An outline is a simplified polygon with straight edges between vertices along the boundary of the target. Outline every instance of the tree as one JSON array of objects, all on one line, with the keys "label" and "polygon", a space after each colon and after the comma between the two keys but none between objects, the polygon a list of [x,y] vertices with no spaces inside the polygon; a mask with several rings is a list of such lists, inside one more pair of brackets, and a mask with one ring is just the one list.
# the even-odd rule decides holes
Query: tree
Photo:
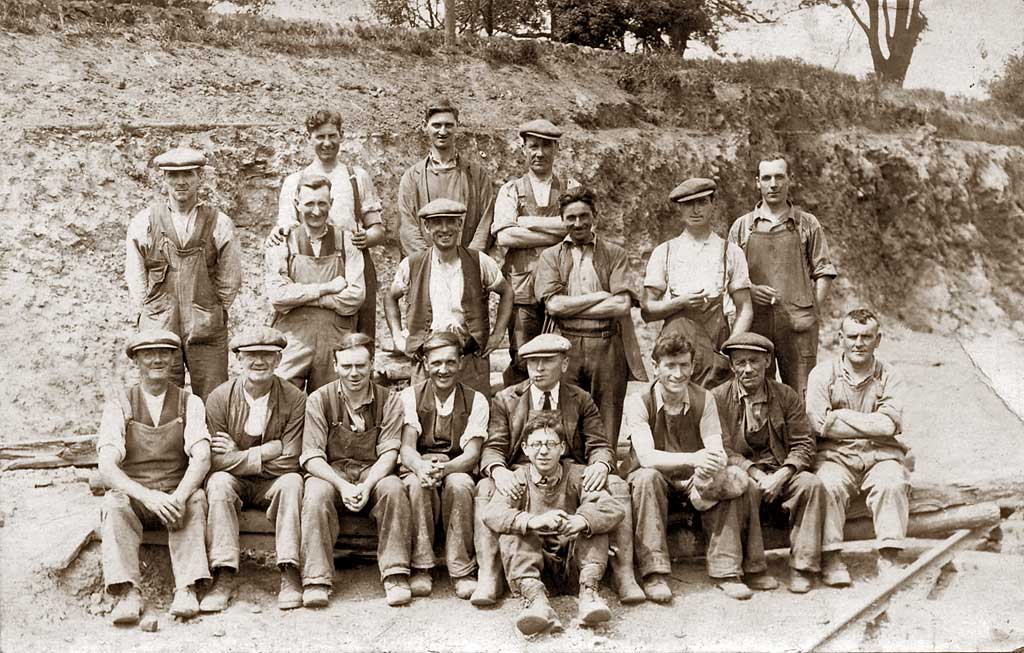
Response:
[{"label": "tree", "polygon": [[[844,6],[867,37],[875,73],[883,82],[899,86],[903,86],[914,50],[927,26],[927,19],[921,10],[921,0],[801,0],[801,8],[823,5],[837,7]],[[863,16],[865,9],[867,14],[866,22]]]},{"label": "tree", "polygon": [[985,83],[992,99],[1010,109],[1019,115],[1024,116],[1024,49],[1019,52],[1011,55],[1005,63],[1003,71],[997,77]]},{"label": "tree", "polygon": [[628,29],[646,50],[656,50],[669,47],[682,57],[690,40],[696,37],[708,44],[714,50],[717,46],[717,37],[721,28],[721,20],[715,20],[714,10],[706,0],[633,0],[628,23]]}]

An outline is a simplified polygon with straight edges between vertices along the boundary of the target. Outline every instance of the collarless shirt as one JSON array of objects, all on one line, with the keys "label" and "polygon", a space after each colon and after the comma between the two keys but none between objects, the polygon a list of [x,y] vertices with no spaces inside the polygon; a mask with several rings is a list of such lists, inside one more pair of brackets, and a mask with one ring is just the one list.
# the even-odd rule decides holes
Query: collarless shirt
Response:
[{"label": "collarless shirt", "polygon": [[269,416],[269,399],[271,392],[267,392],[259,398],[253,398],[243,386],[243,397],[249,407],[249,413],[244,426],[245,434],[251,437],[255,437],[264,435]]},{"label": "collarless shirt", "polygon": [[[97,451],[104,447],[113,447],[118,453],[119,460],[123,460],[126,455],[126,444],[125,421],[128,416],[124,414],[121,401],[109,398],[105,403],[97,436]],[[188,454],[194,445],[203,440],[210,441],[206,420],[205,408],[201,399],[190,392],[186,404],[186,414],[184,434],[184,451]],[[159,420],[167,392],[157,396],[150,395],[143,390],[141,394],[146,408],[150,415],[155,426],[160,426]]]},{"label": "collarless shirt", "polygon": [[542,179],[535,174],[532,170],[528,170],[527,177],[531,185],[535,201],[539,207],[547,207],[549,204],[553,178],[553,173],[549,174],[546,179]]},{"label": "collarless shirt", "polygon": [[533,410],[538,411],[543,410],[544,398],[545,392],[549,392],[551,397],[551,409],[556,411],[559,407],[559,392],[560,384],[556,384],[550,391],[544,391],[532,384],[529,386],[531,398],[531,406]]},{"label": "collarless shirt", "polygon": [[[474,392],[473,401],[464,431],[458,443],[463,450],[472,439],[479,438],[486,441],[489,418],[489,404],[486,398],[482,393]],[[419,421],[418,408],[415,387],[409,386],[401,391],[399,398],[402,404],[404,416],[404,423],[418,434],[422,434],[422,427]],[[450,415],[454,409],[455,392],[454,391],[442,402],[435,393],[435,407],[437,415],[444,416]]]}]

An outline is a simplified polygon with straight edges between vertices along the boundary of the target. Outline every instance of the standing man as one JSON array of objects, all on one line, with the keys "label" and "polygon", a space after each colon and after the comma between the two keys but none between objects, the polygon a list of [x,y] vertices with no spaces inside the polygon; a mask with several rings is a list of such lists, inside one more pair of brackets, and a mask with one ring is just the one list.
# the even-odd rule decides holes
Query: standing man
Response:
[{"label": "standing man", "polygon": [[717,406],[712,393],[689,381],[693,367],[693,347],[681,334],[670,332],[659,335],[652,353],[658,379],[644,392],[630,395],[625,407],[625,426],[630,434],[632,449],[625,465],[632,494],[638,564],[648,600],[667,603],[673,598],[667,579],[672,570],[666,533],[670,498],[683,497],[699,512],[707,543],[706,561],[708,574],[729,597],[742,600],[752,597],[751,589],[773,590],[779,583],[768,574],[758,513],[760,497],[741,469],[727,466]]},{"label": "standing man", "polygon": [[731,334],[724,307],[725,298],[731,298],[736,308],[736,317],[731,333],[735,335],[749,330],[752,318],[747,263],[740,247],[723,239],[712,231],[711,223],[714,211],[715,181],[707,178],[691,178],[678,185],[669,195],[669,199],[679,205],[685,229],[679,236],[657,246],[648,260],[641,314],[647,322],[663,320],[663,332],[670,330],[683,336],[695,349],[691,381],[708,390],[726,381],[730,375],[729,361],[720,353],[721,346]]},{"label": "standing man", "polygon": [[430,244],[429,236],[419,216],[420,209],[433,200],[443,198],[459,202],[466,206],[466,215],[457,242],[460,246],[484,252],[488,247],[494,208],[493,182],[479,164],[462,156],[458,150],[459,110],[446,98],[438,97],[427,105],[422,129],[430,143],[430,151],[426,157],[409,167],[402,175],[399,186],[399,235],[404,256],[409,256],[427,249]]},{"label": "standing man", "polygon": [[217,386],[227,380],[227,313],[241,284],[241,251],[231,219],[199,199],[200,169],[206,165],[206,156],[200,151],[189,148],[174,148],[156,157],[153,162],[163,171],[166,197],[154,201],[131,220],[127,229],[125,277],[138,318],[138,329],[168,329],[180,337],[183,348],[175,354],[171,382],[183,388],[187,366],[193,392],[203,400]]},{"label": "standing man", "polygon": [[505,387],[522,382],[527,378],[525,365],[517,354],[519,347],[541,333],[545,317],[543,303],[537,299],[534,289],[534,269],[543,250],[557,244],[565,238],[569,230],[560,217],[558,200],[563,192],[579,185],[576,181],[570,178],[563,179],[554,174],[553,167],[558,151],[562,130],[547,120],[539,119],[522,124],[519,129],[523,153],[528,165],[527,173],[502,185],[495,202],[493,231],[498,245],[507,249],[504,268],[513,289],[515,306],[509,332],[511,363],[503,374]]},{"label": "standing man", "polygon": [[274,374],[288,340],[280,331],[267,327],[251,328],[231,339],[230,348],[237,356],[243,371],[241,375],[219,386],[211,393],[206,406],[207,425],[212,435],[212,472],[206,482],[209,505],[207,524],[208,555],[214,578],[214,584],[199,605],[202,612],[219,612],[226,608],[233,592],[239,564],[239,512],[245,505],[261,509],[275,526],[276,563],[282,574],[277,606],[282,610],[301,607],[302,589],[299,575],[300,553],[300,522],[303,482],[299,469],[306,396],[303,392]]},{"label": "standing man", "polygon": [[301,515],[303,606],[311,608],[326,607],[333,582],[333,548],[339,533],[339,510],[363,514],[367,508],[377,527],[378,537],[377,558],[388,605],[402,605],[411,601],[410,580],[411,513],[408,496],[402,483],[393,473],[400,449],[403,411],[397,394],[371,382],[372,358],[369,336],[357,333],[343,338],[335,355],[338,379],[317,390],[307,399],[302,452],[299,462],[307,473]]},{"label": "standing man", "polygon": [[501,591],[500,562],[497,535],[481,521],[484,510],[496,490],[512,500],[519,500],[526,488],[514,471],[530,460],[522,446],[526,438],[525,425],[534,414],[544,411],[556,411],[561,417],[565,438],[564,459],[585,466],[582,477],[584,491],[591,492],[607,489],[626,515],[611,533],[611,542],[617,553],[611,562],[620,601],[626,605],[644,601],[644,592],[636,582],[633,567],[633,523],[628,484],[613,473],[616,463],[599,410],[589,394],[563,380],[569,361],[570,341],[556,334],[542,334],[524,345],[519,353],[527,363],[529,380],[498,392],[492,401],[488,437],[484,445],[480,464],[482,479],[477,485],[475,539],[479,568],[477,589],[470,601],[477,606],[493,605]]},{"label": "standing man", "polygon": [[802,398],[806,393],[808,375],[816,362],[818,343],[818,315],[828,296],[833,278],[837,276],[823,231],[816,217],[789,202],[790,166],[783,154],[771,154],[759,161],[756,181],[762,197],[753,210],[737,219],[730,228],[729,239],[743,249],[749,267],[753,305],[753,318],[751,330],[770,339],[775,346],[775,358],[768,372],[769,377],[775,377],[776,360],[782,382],[795,389]]},{"label": "standing man", "polygon": [[[790,526],[790,574],[788,587],[791,592],[803,594],[812,588],[813,578],[821,569],[821,537],[825,514],[824,490],[818,477],[809,471],[815,456],[815,444],[801,399],[794,390],[767,377],[767,372],[774,349],[770,340],[753,332],[731,337],[723,346],[723,352],[730,357],[734,378],[712,390],[725,431],[725,445],[730,465],[738,466],[747,473],[764,503],[787,512]],[[829,585],[834,578],[826,575],[822,580]]]},{"label": "standing man", "polygon": [[589,190],[577,187],[562,194],[559,200],[562,220],[571,229],[562,242],[543,251],[536,265],[534,285],[537,301],[542,303],[548,315],[556,321],[560,332],[571,344],[566,380],[591,394],[605,423],[605,433],[614,453],[617,447],[627,384],[630,380],[648,381],[629,312],[638,298],[629,276],[628,259],[624,249],[595,235],[593,229],[596,213],[594,196]]},{"label": "standing man", "polygon": [[332,201],[332,182],[323,175],[304,172],[295,201],[295,209],[302,222],[301,226],[291,230],[286,241],[266,249],[265,283],[267,295],[275,310],[272,325],[287,334],[289,340],[276,374],[310,393],[336,378],[333,355],[342,338],[355,330],[356,316],[364,300],[363,255],[355,246],[349,233],[328,223]]},{"label": "standing man", "polygon": [[404,408],[405,420],[402,438],[401,460],[405,473],[403,478],[410,500],[413,521],[411,590],[414,596],[428,596],[432,588],[431,570],[435,565],[435,525],[439,517],[445,529],[446,565],[458,598],[469,599],[476,588],[476,563],[473,545],[473,519],[475,482],[473,478],[487,434],[489,407],[486,396],[458,381],[463,359],[460,338],[451,332],[439,332],[430,336],[421,347],[428,379],[403,390],[399,397]]},{"label": "standing man", "polygon": [[516,619],[517,628],[526,636],[562,626],[547,600],[548,588],[542,577],[549,576],[559,586],[550,589],[572,591],[570,585],[577,584],[579,589],[578,619],[583,625],[592,626],[608,621],[612,613],[597,591],[607,566],[609,547],[609,533],[624,517],[622,506],[604,489],[587,491],[583,466],[564,459],[565,437],[559,416],[551,411],[532,416],[523,430],[526,436],[520,446],[530,461],[512,474],[523,489],[519,497],[512,499],[499,492],[494,494],[483,515],[484,523],[499,536],[502,561],[509,582],[526,604]]},{"label": "standing man", "polygon": [[812,430],[819,441],[815,466],[826,493],[825,524],[823,534],[823,577],[833,579],[833,585],[849,584],[849,574],[841,558],[846,512],[850,499],[859,493],[866,493],[866,503],[873,520],[878,550],[879,572],[888,572],[896,566],[897,555],[904,545],[909,515],[910,482],[906,456],[909,448],[898,439],[901,433],[904,398],[903,381],[891,366],[877,359],[874,353],[881,341],[880,322],[871,311],[862,308],[849,311],[842,321],[838,337],[842,352],[838,358],[815,366],[808,381],[807,412]]},{"label": "standing man", "polygon": [[303,169],[287,176],[283,181],[279,198],[278,229],[271,233],[270,246],[280,245],[294,228],[299,227],[301,219],[296,209],[296,202],[302,177],[307,174],[325,175],[331,182],[331,205],[329,222],[335,227],[350,234],[352,243],[361,253],[364,273],[365,298],[357,316],[355,330],[374,338],[376,332],[377,276],[370,248],[383,244],[386,237],[386,229],[382,219],[382,205],[369,174],[359,166],[348,166],[338,159],[342,133],[342,118],[338,112],[319,110],[304,121],[309,144],[315,156],[314,160]]},{"label": "standing man", "polygon": [[127,342],[126,353],[139,369],[139,382],[127,391],[115,390],[105,404],[97,441],[99,471],[110,490],[104,495],[101,522],[103,573],[107,591],[120,598],[111,615],[114,624],[137,624],[144,608],[140,587],[139,549],[144,527],[165,528],[176,588],[170,614],[187,619],[199,614],[196,583],[210,578],[204,537],[207,503],[202,485],[210,466],[210,442],[202,400],[173,384],[173,366],[182,343],[176,333],[155,329],[137,333]]},{"label": "standing man", "polygon": [[[419,349],[431,333],[446,330],[458,333],[463,340],[463,360],[460,381],[490,398],[490,353],[500,344],[512,310],[512,292],[493,259],[482,252],[460,246],[458,236],[466,215],[466,207],[461,203],[446,199],[436,199],[421,208],[418,215],[432,241],[430,246],[402,260],[395,273],[390,292],[385,297],[385,312],[395,348],[417,361],[413,371],[413,384],[426,380],[426,375]],[[488,301],[491,292],[500,295],[494,327],[490,327]],[[403,329],[398,299],[407,297],[406,325]]]}]

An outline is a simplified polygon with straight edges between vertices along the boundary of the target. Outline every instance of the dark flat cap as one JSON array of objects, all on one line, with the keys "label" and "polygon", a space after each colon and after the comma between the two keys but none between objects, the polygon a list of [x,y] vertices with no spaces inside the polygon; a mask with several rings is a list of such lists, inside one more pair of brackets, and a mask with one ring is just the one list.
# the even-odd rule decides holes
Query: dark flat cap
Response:
[{"label": "dark flat cap", "polygon": [[731,349],[741,349],[759,351],[773,355],[774,353],[774,346],[771,340],[761,335],[751,332],[745,332],[731,337],[723,344],[721,349],[722,353],[728,355]]},{"label": "dark flat cap", "polygon": [[125,347],[125,353],[132,360],[136,351],[144,349],[180,349],[181,345],[181,339],[174,333],[166,329],[145,329],[134,334],[130,337]]},{"label": "dark flat cap", "polygon": [[566,354],[571,348],[571,342],[563,336],[553,333],[546,333],[535,337],[519,348],[518,355],[522,358],[549,356],[560,354]]},{"label": "dark flat cap", "polygon": [[519,128],[519,133],[521,137],[532,136],[549,140],[558,141],[562,135],[563,131],[558,127],[546,119],[537,119],[524,123]]},{"label": "dark flat cap", "polygon": [[230,349],[236,353],[240,351],[268,351],[275,352],[283,350],[287,344],[287,337],[279,330],[266,326],[247,328],[233,337],[229,344]]},{"label": "dark flat cap", "polygon": [[717,186],[714,180],[706,178],[690,178],[675,187],[669,194],[669,200],[674,202],[681,203],[711,195],[715,192]]},{"label": "dark flat cap", "polygon": [[452,113],[458,121],[459,115],[459,110],[446,96],[438,96],[431,99],[427,104],[424,114],[424,120],[428,120],[433,115],[439,113]]},{"label": "dark flat cap", "polygon": [[463,203],[453,200],[445,198],[439,198],[429,202],[418,211],[417,215],[420,219],[424,219],[447,217],[455,217],[462,218],[465,214],[468,208]]},{"label": "dark flat cap", "polygon": [[158,168],[165,171],[188,170],[204,167],[207,163],[205,154],[201,151],[193,148],[186,148],[174,148],[163,153],[154,158],[154,163]]}]

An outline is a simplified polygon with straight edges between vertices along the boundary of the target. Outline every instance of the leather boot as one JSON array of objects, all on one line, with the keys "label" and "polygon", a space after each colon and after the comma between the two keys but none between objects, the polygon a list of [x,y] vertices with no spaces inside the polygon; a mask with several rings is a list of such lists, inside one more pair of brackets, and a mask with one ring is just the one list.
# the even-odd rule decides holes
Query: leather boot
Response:
[{"label": "leather boot", "polygon": [[470,598],[471,604],[477,607],[491,606],[496,603],[503,590],[502,570],[498,537],[483,521],[482,517],[484,510],[489,502],[488,498],[476,497],[475,502],[474,527],[474,541],[476,557],[478,565],[477,585]]},{"label": "leather boot", "polygon": [[611,544],[617,551],[610,561],[617,591],[621,603],[627,605],[643,603],[647,597],[637,582],[634,571],[633,522],[632,509],[630,497],[626,495],[625,497],[615,497],[620,503],[624,509],[625,517],[611,533]]},{"label": "leather boot", "polygon": [[277,600],[277,605],[279,609],[284,610],[297,608],[302,606],[303,602],[303,591],[299,571],[295,566],[288,564],[281,567],[281,576],[280,588]]},{"label": "leather boot", "polygon": [[578,619],[584,625],[591,626],[606,622],[610,619],[611,614],[606,602],[599,596],[598,589],[605,570],[604,565],[586,565],[581,568],[579,582]]},{"label": "leather boot", "polygon": [[235,573],[232,569],[220,568],[214,571],[214,576],[212,585],[203,598],[199,605],[200,611],[206,613],[213,613],[223,611],[227,607],[234,590]]},{"label": "leather boot", "polygon": [[516,625],[521,633],[528,636],[546,631],[557,626],[560,630],[560,624],[555,613],[548,602],[546,588],[541,580],[534,578],[521,579],[517,584],[524,607],[517,616]]},{"label": "leather boot", "polygon": [[138,623],[144,608],[144,602],[140,591],[133,586],[129,586],[128,590],[120,597],[111,614],[112,623],[116,625],[128,625]]}]

